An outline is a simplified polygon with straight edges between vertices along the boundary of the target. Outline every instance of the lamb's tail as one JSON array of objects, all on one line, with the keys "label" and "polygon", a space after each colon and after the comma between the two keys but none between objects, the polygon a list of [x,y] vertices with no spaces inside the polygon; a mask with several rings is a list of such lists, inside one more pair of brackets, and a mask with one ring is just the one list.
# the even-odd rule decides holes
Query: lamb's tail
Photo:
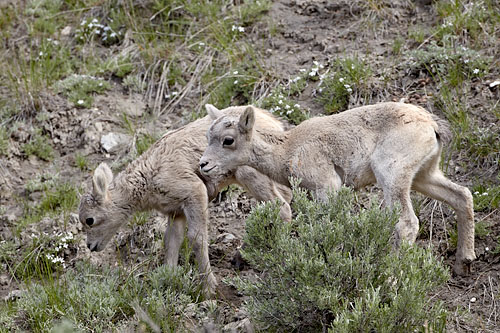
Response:
[{"label": "lamb's tail", "polygon": [[448,144],[452,139],[453,135],[448,121],[437,116],[433,114],[432,117],[434,121],[435,121],[437,125],[437,129],[435,130],[438,140],[443,144]]}]

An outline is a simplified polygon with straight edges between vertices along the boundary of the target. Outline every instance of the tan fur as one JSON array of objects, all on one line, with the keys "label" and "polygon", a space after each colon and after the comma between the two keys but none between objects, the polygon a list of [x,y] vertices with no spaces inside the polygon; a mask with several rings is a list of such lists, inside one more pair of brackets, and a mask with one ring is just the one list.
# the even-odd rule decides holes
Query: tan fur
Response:
[{"label": "tan fur", "polygon": [[[358,188],[377,182],[382,187],[385,201],[388,205],[398,202],[401,206],[401,216],[395,231],[397,247],[402,239],[412,243],[416,240],[419,224],[411,206],[410,189],[414,189],[426,195],[449,204],[456,211],[458,226],[458,241],[455,270],[458,274],[467,274],[470,268],[470,262],[475,259],[474,246],[474,224],[472,195],[469,190],[448,180],[439,169],[442,142],[450,139],[451,135],[446,122],[417,106],[399,103],[381,103],[345,111],[336,115],[309,119],[287,132],[280,132],[264,129],[254,128],[254,110],[249,106],[242,116],[223,116],[215,119],[208,132],[209,145],[200,162],[201,171],[208,177],[223,173],[228,169],[244,165],[250,166],[282,184],[289,185],[289,177],[300,178],[301,186],[313,192],[318,199],[326,200],[328,191],[336,190],[343,184]],[[223,138],[231,138],[235,142],[230,146],[222,146]]]},{"label": "tan fur", "polygon": [[[179,252],[184,236],[184,232],[187,223],[187,236],[193,248],[200,271],[206,276],[205,291],[210,296],[215,290],[217,282],[211,271],[208,255],[208,237],[207,233],[208,213],[208,201],[216,195],[223,187],[233,183],[242,185],[258,200],[274,200],[278,198],[282,203],[281,215],[284,220],[291,220],[291,212],[290,208],[291,192],[289,188],[274,182],[251,167],[244,166],[227,171],[216,179],[204,180],[199,173],[198,161],[207,145],[206,132],[212,119],[208,116],[168,133],[152,145],[148,150],[114,178],[110,169],[104,162],[94,171],[92,192],[83,196],[79,210],[79,216],[87,231],[87,245],[93,251],[99,251],[103,249],[121,225],[125,224],[129,217],[134,211],[154,209],[170,217],[165,236],[166,262],[169,266],[177,266]],[[256,110],[257,127],[278,131],[282,130],[282,124],[265,111]],[[222,111],[223,114],[238,116],[243,113],[245,107],[233,107]],[[206,105],[209,112],[211,105]]]}]

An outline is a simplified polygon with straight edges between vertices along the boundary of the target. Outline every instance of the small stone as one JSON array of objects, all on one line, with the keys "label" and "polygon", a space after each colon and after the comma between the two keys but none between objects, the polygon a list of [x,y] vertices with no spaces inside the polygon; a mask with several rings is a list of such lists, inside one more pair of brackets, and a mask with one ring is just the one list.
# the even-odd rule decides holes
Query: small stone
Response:
[{"label": "small stone", "polygon": [[129,136],[124,134],[116,133],[112,132],[102,136],[100,142],[103,149],[108,153],[112,153],[117,151],[121,148],[126,145],[130,142],[130,138]]},{"label": "small stone", "polygon": [[96,122],[94,125],[94,126],[97,131],[98,132],[102,132],[103,130],[103,126],[101,122]]},{"label": "small stone", "polygon": [[0,285],[2,286],[6,286],[10,284],[10,279],[8,275],[4,274],[3,274],[1,275],[0,276]]},{"label": "small stone", "polygon": [[223,330],[221,331],[226,332],[239,332],[254,333],[255,331],[253,325],[248,318],[235,322],[232,322],[224,326]]},{"label": "small stone", "polygon": [[12,290],[5,298],[4,296],[4,301],[12,301],[18,299],[23,295],[23,291],[21,290],[15,289],[17,290]]},{"label": "small stone", "polygon": [[476,300],[476,297],[472,297],[470,301],[472,303],[476,302],[477,298]]},{"label": "small stone", "polygon": [[72,27],[71,26],[67,26],[61,31],[61,35],[64,36],[68,36],[70,35],[72,31]]},{"label": "small stone", "polygon": [[223,233],[217,237],[218,240],[223,242],[224,243],[228,243],[236,239],[236,238],[237,237],[230,233]]}]

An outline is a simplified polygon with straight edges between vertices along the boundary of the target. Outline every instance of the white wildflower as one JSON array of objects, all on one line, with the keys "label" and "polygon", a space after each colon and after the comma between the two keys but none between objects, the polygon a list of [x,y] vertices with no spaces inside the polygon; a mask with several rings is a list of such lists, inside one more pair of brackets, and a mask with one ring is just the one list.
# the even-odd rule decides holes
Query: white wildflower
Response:
[{"label": "white wildflower", "polygon": [[306,72],[306,69],[301,69],[298,71],[302,72]]},{"label": "white wildflower", "polygon": [[342,77],[340,79],[339,77],[339,82],[342,82],[340,83],[344,82],[345,79]]},{"label": "white wildflower", "polygon": [[285,107],[286,109],[290,109],[291,108],[290,105],[286,104],[288,105],[285,105]]},{"label": "white wildflower", "polygon": [[98,23],[98,21],[95,17],[92,21],[92,23]]},{"label": "white wildflower", "polygon": [[290,115],[292,112],[292,110],[289,110],[285,113],[288,115]]},{"label": "white wildflower", "polygon": [[235,80],[233,83],[235,86],[238,82],[238,80]]},{"label": "white wildflower", "polygon": [[284,101],[280,100],[279,99],[278,104],[283,104],[283,102]]},{"label": "white wildflower", "polygon": [[296,108],[300,108],[300,105],[298,104],[294,104],[295,109]]},{"label": "white wildflower", "polygon": [[476,67],[473,71],[474,74],[478,74],[480,70],[477,68]]},{"label": "white wildflower", "polygon": [[77,101],[78,106],[79,105],[83,105],[84,104],[84,100],[81,100],[81,99]]},{"label": "white wildflower", "polygon": [[233,74],[233,75],[237,75],[238,73],[238,71],[234,71]]},{"label": "white wildflower", "polygon": [[117,36],[118,35],[114,32],[113,31],[110,35],[111,38],[113,38]]},{"label": "white wildflower", "polygon": [[469,59],[465,59],[464,62],[465,64],[469,63]]}]

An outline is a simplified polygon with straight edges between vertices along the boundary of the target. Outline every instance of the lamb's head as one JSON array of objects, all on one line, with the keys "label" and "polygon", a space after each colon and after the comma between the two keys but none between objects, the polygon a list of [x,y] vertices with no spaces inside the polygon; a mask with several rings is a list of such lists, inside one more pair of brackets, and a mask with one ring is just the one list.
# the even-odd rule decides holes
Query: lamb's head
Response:
[{"label": "lamb's head", "polygon": [[215,108],[211,109],[207,108],[208,113],[214,120],[207,133],[208,146],[200,160],[200,170],[203,175],[207,177],[214,178],[227,175],[233,170],[242,165],[246,165],[250,158],[252,134],[255,121],[255,112],[253,106],[248,106],[240,117],[223,115]]},{"label": "lamb's head", "polygon": [[101,163],[94,172],[92,182],[92,191],[82,196],[79,208],[79,218],[85,229],[87,234],[87,246],[92,251],[99,251],[103,250],[109,241],[116,232],[127,216],[115,203],[115,199],[112,192],[109,188],[113,180],[113,173],[107,164]]}]

